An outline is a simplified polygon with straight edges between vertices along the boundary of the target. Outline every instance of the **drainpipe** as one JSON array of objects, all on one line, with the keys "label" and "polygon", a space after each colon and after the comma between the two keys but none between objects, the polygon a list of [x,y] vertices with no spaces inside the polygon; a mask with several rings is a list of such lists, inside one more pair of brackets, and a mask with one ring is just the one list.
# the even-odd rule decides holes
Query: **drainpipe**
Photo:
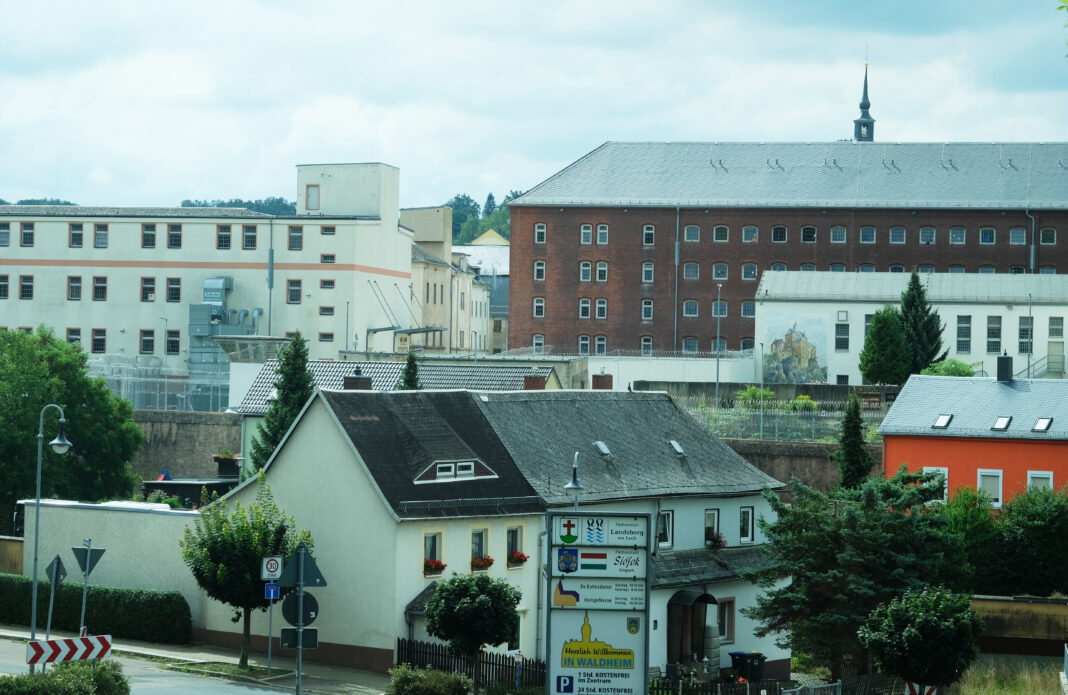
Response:
[{"label": "drainpipe", "polygon": [[274,276],[273,224],[274,218],[269,219],[269,243],[268,266],[267,280],[268,290],[267,335],[272,337],[273,296]]},{"label": "drainpipe", "polygon": [[673,315],[674,319],[673,340],[672,352],[677,352],[678,348],[678,298],[679,268],[680,246],[680,208],[676,205],[676,235],[674,249],[674,300]]},{"label": "drainpipe", "polygon": [[1029,209],[1025,209],[1025,216],[1030,220],[1031,226],[1030,264],[1029,271],[1031,274],[1035,273],[1036,251],[1036,221],[1033,215],[1030,214]]}]

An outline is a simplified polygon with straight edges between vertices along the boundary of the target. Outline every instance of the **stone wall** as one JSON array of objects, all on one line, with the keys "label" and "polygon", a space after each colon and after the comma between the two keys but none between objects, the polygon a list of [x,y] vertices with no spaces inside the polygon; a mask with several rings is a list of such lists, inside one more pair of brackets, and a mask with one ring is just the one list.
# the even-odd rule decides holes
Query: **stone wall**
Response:
[{"label": "stone wall", "polygon": [[241,416],[234,413],[227,413],[145,410],[136,410],[133,417],[145,435],[145,443],[132,462],[133,471],[144,479],[155,479],[162,468],[167,468],[173,478],[216,478],[218,470],[211,456],[223,449],[228,449],[236,455],[241,450]]},{"label": "stone wall", "polygon": [[[789,483],[792,476],[796,476],[808,485],[825,492],[838,483],[839,475],[837,464],[830,459],[830,454],[838,448],[837,444],[809,442],[727,439],[725,443],[760,470],[784,483]],[[882,446],[868,446],[874,460],[873,475],[882,475]],[[783,498],[789,502],[789,495]]]}]

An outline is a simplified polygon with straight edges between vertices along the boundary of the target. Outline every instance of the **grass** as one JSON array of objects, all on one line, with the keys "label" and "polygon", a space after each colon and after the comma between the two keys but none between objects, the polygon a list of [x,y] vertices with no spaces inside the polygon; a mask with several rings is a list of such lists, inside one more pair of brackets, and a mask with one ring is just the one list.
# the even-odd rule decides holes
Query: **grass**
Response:
[{"label": "grass", "polygon": [[246,668],[241,668],[236,664],[228,662],[192,662],[162,657],[146,657],[146,660],[161,664],[165,669],[189,673],[219,677],[235,680],[269,681],[294,674],[294,670],[274,667],[268,672],[267,668],[253,665]]},{"label": "grass", "polygon": [[1064,661],[1054,658],[1036,658],[1016,656],[987,656],[983,655],[966,671],[960,682],[952,688],[951,692],[960,695],[1061,695],[1059,676]]}]

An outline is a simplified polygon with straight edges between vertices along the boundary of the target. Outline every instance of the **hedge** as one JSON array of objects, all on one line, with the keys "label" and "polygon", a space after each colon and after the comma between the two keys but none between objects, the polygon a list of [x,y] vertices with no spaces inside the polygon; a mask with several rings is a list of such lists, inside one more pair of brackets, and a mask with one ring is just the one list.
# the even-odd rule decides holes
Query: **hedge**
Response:
[{"label": "hedge", "polygon": [[129,695],[131,691],[128,680],[123,674],[122,667],[117,661],[109,659],[99,662],[90,662],[82,661],[57,664],[45,672],[37,674],[26,673],[5,677],[0,675],[0,695]]},{"label": "hedge", "polygon": [[[86,625],[90,634],[106,634],[117,637],[167,644],[189,644],[192,634],[191,611],[183,595],[176,591],[157,591],[89,585],[86,601]],[[0,596],[5,597],[0,603],[0,623],[28,626],[30,622],[32,591],[32,579],[20,575],[0,574]],[[64,581],[57,586],[53,611],[52,629],[76,632],[80,629],[82,582]],[[47,626],[50,581],[41,579],[38,583],[38,600],[37,619],[39,632]]]}]

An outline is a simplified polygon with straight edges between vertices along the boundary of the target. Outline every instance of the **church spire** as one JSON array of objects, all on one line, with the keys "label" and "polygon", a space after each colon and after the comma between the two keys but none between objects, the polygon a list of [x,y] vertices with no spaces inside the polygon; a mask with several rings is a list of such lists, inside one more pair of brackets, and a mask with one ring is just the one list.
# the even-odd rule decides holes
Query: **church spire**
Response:
[{"label": "church spire", "polygon": [[871,142],[874,138],[874,119],[869,115],[870,102],[868,96],[868,64],[866,60],[864,78],[862,99],[859,105],[861,112],[860,117],[854,121],[854,140],[858,141]]}]

